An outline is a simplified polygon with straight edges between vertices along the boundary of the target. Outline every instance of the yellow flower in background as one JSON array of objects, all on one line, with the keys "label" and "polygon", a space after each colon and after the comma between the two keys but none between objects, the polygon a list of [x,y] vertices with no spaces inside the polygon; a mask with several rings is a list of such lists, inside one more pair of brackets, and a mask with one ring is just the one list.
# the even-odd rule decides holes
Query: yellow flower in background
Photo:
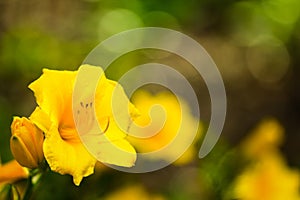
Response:
[{"label": "yellow flower in background", "polygon": [[138,186],[132,185],[134,186],[129,186],[116,191],[109,195],[105,197],[104,196],[104,200],[116,200],[120,199],[125,200],[165,200],[166,198],[162,197],[164,196],[153,194],[149,194],[142,186]]},{"label": "yellow flower in background", "polygon": [[241,153],[249,159],[250,163],[246,168],[236,179],[233,185],[233,198],[244,200],[280,200],[284,199],[295,200],[300,200],[299,188],[300,184],[300,176],[299,172],[288,167],[278,149],[279,144],[282,142],[284,135],[284,130],[277,120],[268,118],[262,121],[241,144],[242,149]]},{"label": "yellow flower in background", "polygon": [[269,118],[262,121],[249,135],[241,144],[242,148],[242,152],[249,158],[255,158],[271,151],[275,151],[280,144],[282,143],[284,131],[282,126],[281,126],[277,120]]},{"label": "yellow flower in background", "polygon": [[5,165],[0,165],[0,185],[8,183],[12,183],[18,180],[27,178],[29,174],[28,170],[20,165],[16,160],[13,160],[9,162],[4,164]]},{"label": "yellow flower in background", "polygon": [[246,200],[281,200],[285,199],[294,200],[299,200],[300,198],[299,192],[300,180],[299,172],[295,170],[290,169],[279,155],[275,153],[270,153],[267,155],[265,155],[258,160],[254,165],[250,165],[237,179],[234,184],[233,188],[233,197],[237,199]]},{"label": "yellow flower in background", "polygon": [[[145,127],[150,124],[152,125],[142,130],[145,131],[136,135],[146,136],[142,138],[131,136],[127,138],[136,148],[139,152],[143,153],[154,152],[160,150],[172,142],[171,146],[167,147],[168,149],[160,152],[160,157],[155,159],[171,160],[180,152],[185,152],[174,164],[184,164],[191,161],[196,154],[196,149],[194,145],[190,146],[187,150],[181,147],[188,142],[195,140],[192,128],[199,125],[199,121],[194,118],[190,112],[188,105],[181,99],[177,99],[171,92],[163,92],[153,95],[146,91],[140,90],[134,94],[132,99],[133,103],[137,107],[141,114],[135,121],[138,126]],[[163,107],[165,114],[154,108],[157,104]],[[172,143],[176,136],[180,137],[176,142]],[[181,102],[182,107],[181,109],[179,101]],[[198,132],[196,138],[200,136]],[[155,133],[156,129],[159,132]],[[153,111],[150,111],[152,107]]]},{"label": "yellow flower in background", "polygon": [[29,180],[25,180],[29,177],[29,169],[25,167],[22,167],[16,160],[12,160],[2,165],[0,164],[0,199],[21,199],[23,196],[26,189],[26,183]]},{"label": "yellow flower in background", "polygon": [[31,121],[24,117],[20,118],[21,117],[14,117],[11,125],[11,129],[12,135],[10,141],[10,145],[12,153],[14,157],[22,166],[30,168],[37,168],[44,158],[42,147],[44,139],[44,136],[41,130],[36,127]]},{"label": "yellow flower in background", "polygon": [[[28,86],[34,93],[38,106],[32,114],[30,118],[45,134],[45,138],[43,148],[45,157],[51,169],[52,170],[62,174],[69,174],[73,176],[73,181],[78,186],[83,178],[93,173],[96,160],[96,158],[89,153],[80,139],[74,121],[72,107],[72,99],[73,91],[78,71],[61,71],[44,69],[41,77]],[[113,145],[102,144],[98,143],[96,147],[100,150],[98,160],[106,163],[129,167],[133,165],[136,158],[136,154],[134,148],[125,139],[126,133],[119,129],[112,115],[111,100],[113,91],[116,89],[115,95],[122,97],[119,101],[123,100],[129,102],[124,96],[126,96],[121,87],[116,82],[106,79],[103,70],[99,67],[84,65],[78,69],[86,70],[88,76],[94,73],[100,73],[99,81],[96,90],[94,102],[97,119],[91,118],[92,102],[81,102],[77,105],[81,110],[76,110],[77,117],[82,121],[81,124],[85,129],[87,136],[93,129],[92,124],[99,124],[101,128],[106,133],[95,133],[100,135],[103,134]],[[84,96],[93,99],[93,91],[89,88],[81,88]],[[116,147],[130,153],[127,157],[122,157],[116,152]],[[131,117],[134,117],[137,112],[133,105],[129,104]],[[123,101],[119,103],[123,105]],[[127,110],[123,106],[123,110]]]}]

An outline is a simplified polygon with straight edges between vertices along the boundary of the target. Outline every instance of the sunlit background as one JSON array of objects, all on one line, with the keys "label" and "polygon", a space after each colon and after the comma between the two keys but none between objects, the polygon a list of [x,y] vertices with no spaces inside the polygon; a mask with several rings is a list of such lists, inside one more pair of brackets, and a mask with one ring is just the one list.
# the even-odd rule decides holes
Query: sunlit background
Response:
[{"label": "sunlit background", "polygon": [[[71,177],[52,173],[48,175],[35,195],[33,199],[119,199],[118,194],[125,200],[138,199],[231,199],[238,198],[231,196],[235,183],[244,184],[237,177],[247,170],[246,157],[237,153],[247,138],[263,120],[272,118],[275,125],[265,129],[265,132],[273,131],[274,126],[282,126],[280,145],[275,145],[285,167],[295,170],[300,169],[300,128],[299,124],[300,104],[299,82],[300,46],[300,0],[254,0],[250,1],[218,0],[181,1],[133,0],[129,1],[87,0],[42,1],[34,0],[23,1],[19,0],[0,0],[0,153],[2,164],[13,158],[9,148],[10,126],[13,116],[28,116],[35,107],[34,97],[31,91],[27,88],[28,84],[40,76],[42,68],[76,70],[90,51],[102,41],[112,35],[131,28],[154,26],[169,28],[180,31],[198,41],[211,56],[217,65],[223,78],[227,94],[228,104],[227,117],[220,141],[211,153],[204,159],[195,158],[185,165],[173,165],[153,173],[141,174],[129,174],[99,167],[97,173],[85,179],[79,187],[73,186]],[[143,50],[126,54],[115,61],[107,71],[107,76],[111,79],[117,80],[129,69],[137,65],[153,61],[166,64],[180,70],[189,80],[195,89],[200,103],[201,119],[204,129],[210,118],[210,101],[206,86],[202,79],[185,60],[175,55],[156,50]],[[196,145],[198,150],[202,142],[198,141]],[[281,180],[273,177],[275,182]],[[154,86],[151,91],[156,91]]]}]

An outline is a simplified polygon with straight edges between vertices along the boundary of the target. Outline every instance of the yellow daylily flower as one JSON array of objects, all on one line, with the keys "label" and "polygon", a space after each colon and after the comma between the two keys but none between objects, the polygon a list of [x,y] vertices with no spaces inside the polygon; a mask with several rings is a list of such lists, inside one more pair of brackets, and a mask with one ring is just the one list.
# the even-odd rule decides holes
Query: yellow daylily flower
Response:
[{"label": "yellow daylily flower", "polygon": [[[2,165],[0,164],[0,199],[20,199],[20,197],[23,197],[26,187],[27,178],[29,177],[29,169],[20,165],[16,160],[12,160]],[[12,186],[7,186],[9,185],[14,185]],[[10,188],[12,189],[7,189]]]},{"label": "yellow daylily flower", "polygon": [[283,128],[277,120],[272,118],[267,118],[262,121],[249,135],[245,140],[241,143],[242,151],[248,158],[255,158],[269,152],[276,150],[278,146],[282,143],[284,134],[284,130]]},{"label": "yellow daylily flower", "polygon": [[42,131],[35,126],[31,121],[24,117],[20,118],[21,117],[14,117],[11,125],[11,129],[12,135],[10,141],[10,145],[12,153],[14,157],[22,166],[30,168],[37,168],[44,158],[43,153],[42,147],[44,138]]},{"label": "yellow daylily flower", "polygon": [[[187,104],[181,99],[177,99],[171,92],[163,92],[153,95],[146,91],[140,90],[134,94],[132,99],[133,103],[137,107],[141,114],[135,121],[136,124],[144,128],[142,133],[137,134],[138,136],[142,136],[143,138],[132,136],[128,137],[128,139],[136,148],[139,152],[144,153],[159,151],[171,143],[172,145],[161,151],[159,157],[153,159],[163,159],[167,161],[172,161],[178,155],[178,151],[184,154],[173,164],[185,164],[191,161],[197,153],[197,148],[193,145],[186,149],[182,148],[190,141],[192,141],[200,137],[200,130],[194,139],[195,129],[191,128],[196,126],[196,133],[199,127],[201,128],[198,120],[193,117]],[[155,108],[156,105],[162,106],[165,112],[165,115]],[[174,137],[178,137],[175,142]],[[150,111],[152,107],[153,111]],[[148,135],[152,135],[149,138]],[[182,105],[182,108],[179,106]]]},{"label": "yellow daylily flower", "polygon": [[283,141],[284,134],[284,130],[277,120],[272,118],[268,118],[263,120],[250,134],[241,144],[241,153],[249,159],[250,163],[246,168],[236,179],[232,187],[232,197],[243,200],[263,200],[267,199],[274,200],[288,199],[293,200],[300,200],[299,188],[300,184],[300,175],[298,170],[289,168],[284,159],[281,155],[278,149],[279,144]]},{"label": "yellow daylily flower", "polygon": [[234,184],[233,189],[233,198],[244,200],[280,200],[284,199],[295,200],[299,200],[300,198],[299,192],[300,180],[299,172],[288,167],[281,156],[275,153],[270,153],[262,157],[253,165],[249,166],[237,179]]},{"label": "yellow daylily flower", "polygon": [[[121,86],[113,81],[106,79],[102,68],[88,65],[83,65],[78,69],[83,73],[85,81],[81,92],[74,94],[75,83],[79,75],[78,71],[61,71],[44,69],[41,77],[28,86],[34,93],[38,106],[32,114],[30,118],[45,134],[45,138],[43,148],[45,157],[51,169],[52,170],[62,174],[69,174],[73,176],[73,181],[78,186],[83,178],[93,173],[95,164],[97,159],[102,162],[116,165],[129,167],[133,165],[136,159],[136,154],[134,149],[125,138],[126,134],[116,123],[112,111],[112,94],[115,94],[120,104],[129,106],[128,110],[123,106],[121,114],[130,112],[130,117],[136,117],[137,111],[127,98]],[[89,86],[89,79],[95,74],[99,74],[96,90]],[[96,128],[98,124],[103,132],[98,132]],[[77,95],[74,102],[72,102],[73,95]],[[95,108],[96,119],[93,118]],[[84,138],[84,144],[80,140]],[[90,150],[86,150],[85,144]],[[93,94],[95,90],[95,99]],[[75,106],[71,104],[75,102]],[[80,138],[78,134],[82,134]],[[88,151],[92,151],[93,155],[92,154]],[[120,101],[126,101],[126,103]],[[94,153],[93,149],[96,149]]]},{"label": "yellow daylily flower", "polygon": [[3,165],[0,165],[0,184],[12,183],[18,180],[27,178],[29,174],[28,170],[24,167],[23,167],[15,160],[13,160],[8,162]]}]

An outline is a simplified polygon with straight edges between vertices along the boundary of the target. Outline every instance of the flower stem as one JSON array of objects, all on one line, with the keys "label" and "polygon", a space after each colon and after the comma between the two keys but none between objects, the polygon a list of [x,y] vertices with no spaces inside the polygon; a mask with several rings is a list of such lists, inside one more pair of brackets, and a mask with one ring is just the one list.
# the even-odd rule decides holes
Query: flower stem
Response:
[{"label": "flower stem", "polygon": [[23,200],[29,200],[32,195],[32,194],[34,191],[38,186],[40,182],[41,177],[43,176],[47,169],[47,168],[42,169],[42,168],[38,169],[35,169],[30,171],[30,174],[27,180],[27,187],[24,195]]},{"label": "flower stem", "polygon": [[23,200],[29,200],[32,194],[33,190],[32,176],[31,174],[28,178],[27,188],[24,195]]}]

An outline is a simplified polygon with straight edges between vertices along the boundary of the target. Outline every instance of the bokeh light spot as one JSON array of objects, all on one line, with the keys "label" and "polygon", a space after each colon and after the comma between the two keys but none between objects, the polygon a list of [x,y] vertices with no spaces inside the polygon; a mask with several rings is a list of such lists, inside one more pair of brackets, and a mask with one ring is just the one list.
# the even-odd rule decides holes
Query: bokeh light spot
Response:
[{"label": "bokeh light spot", "polygon": [[143,18],[144,21],[146,26],[157,26],[169,28],[176,29],[176,30],[180,29],[180,26],[177,19],[172,15],[166,12],[160,11],[152,11],[147,13],[146,13]]},{"label": "bokeh light spot", "polygon": [[259,35],[270,34],[270,26],[268,22],[266,17],[262,11],[259,5],[253,2],[238,2],[233,5],[228,11],[229,29],[234,40],[239,44],[248,46],[255,38],[255,37]]},{"label": "bokeh light spot", "polygon": [[264,11],[268,17],[269,17],[275,21],[276,21],[283,24],[292,24],[296,22],[299,17],[300,11],[300,1],[298,0],[264,0],[262,3]]},{"label": "bokeh light spot", "polygon": [[100,22],[99,30],[100,32],[104,32],[109,35],[112,35],[126,30],[143,26],[143,23],[139,16],[133,12],[127,9],[115,9],[105,13]]},{"label": "bokeh light spot", "polygon": [[287,71],[289,66],[290,58],[289,54],[284,44],[279,40],[275,38],[268,37],[259,39],[252,45],[248,49],[246,53],[247,65],[249,70],[255,78],[262,82],[268,82],[273,83],[279,81],[283,78]]}]

